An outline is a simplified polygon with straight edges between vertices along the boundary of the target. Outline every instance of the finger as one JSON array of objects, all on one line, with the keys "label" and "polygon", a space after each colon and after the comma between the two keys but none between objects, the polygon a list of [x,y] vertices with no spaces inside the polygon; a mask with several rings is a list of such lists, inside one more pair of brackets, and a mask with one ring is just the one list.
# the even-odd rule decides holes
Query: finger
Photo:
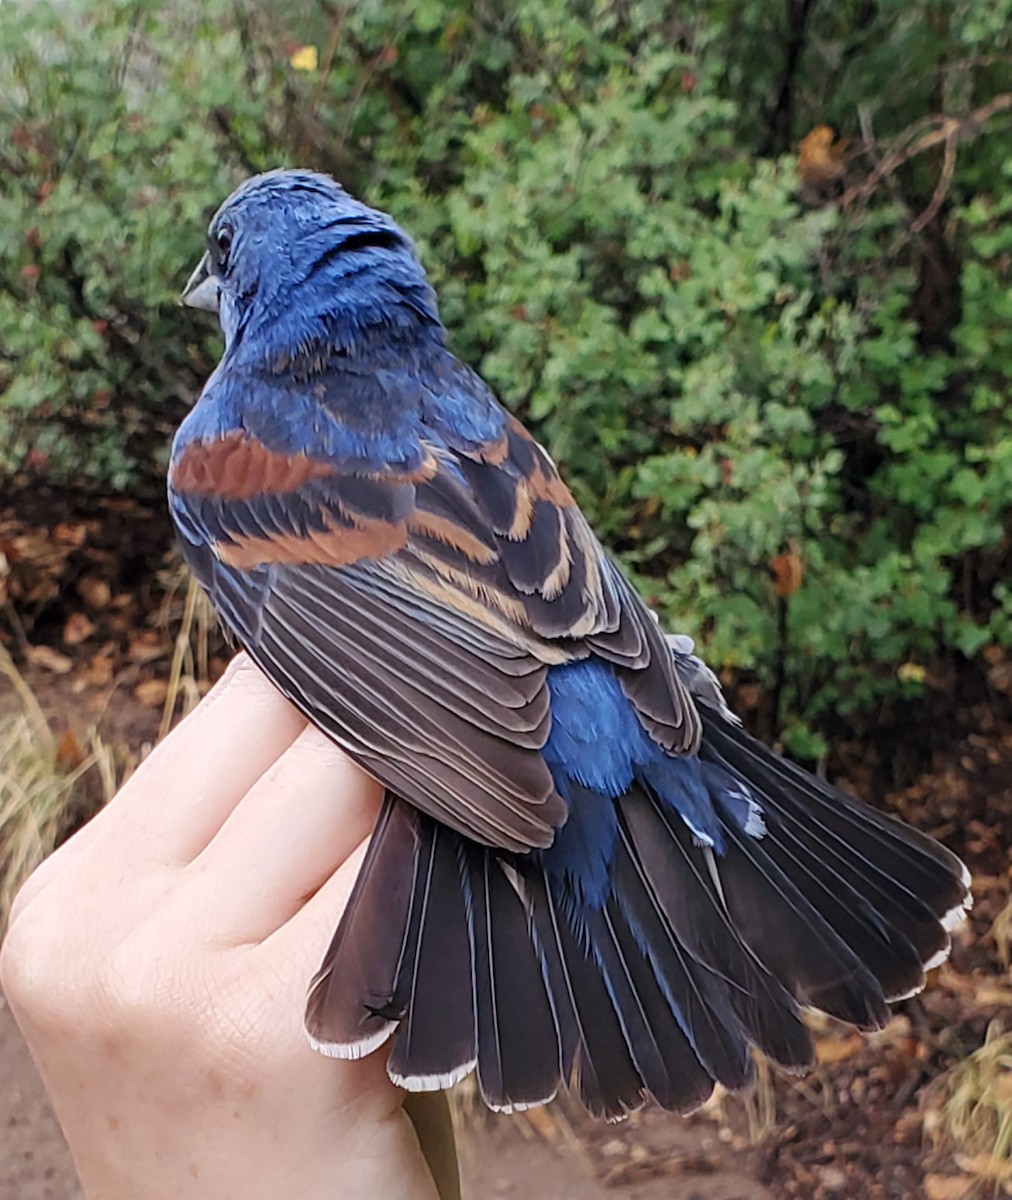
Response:
[{"label": "finger", "polygon": [[371,831],[382,795],[382,787],[355,764],[320,731],[308,726],[290,747],[260,778],[187,871],[178,890],[177,904],[213,924],[213,937],[225,945],[259,943],[284,924],[341,865]]},{"label": "finger", "polygon": [[285,962],[304,984],[299,1009],[300,1018],[311,980],[322,962],[345,910],[365,858],[369,839],[364,839],[321,886],[289,919],[252,952],[264,960],[266,971],[272,961]]},{"label": "finger", "polygon": [[209,842],[234,807],[262,773],[289,747],[306,723],[243,653],[237,656],[209,694],[152,753],[103,810],[36,869],[19,892],[11,911],[10,923],[57,877],[97,868],[106,880],[128,875],[135,877],[155,862],[177,865],[190,861]]},{"label": "finger", "polygon": [[184,865],[200,854],[261,775],[285,753],[306,726],[305,720],[244,654],[238,656],[217,686],[152,753],[95,821],[96,835],[109,839],[103,853],[118,853],[132,864],[151,862]]}]

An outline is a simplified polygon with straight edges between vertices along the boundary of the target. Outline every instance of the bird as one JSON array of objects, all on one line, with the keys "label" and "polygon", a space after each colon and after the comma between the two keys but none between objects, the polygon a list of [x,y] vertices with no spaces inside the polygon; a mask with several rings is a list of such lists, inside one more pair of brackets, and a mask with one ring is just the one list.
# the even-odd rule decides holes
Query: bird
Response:
[{"label": "bird", "polygon": [[184,557],[232,638],[303,715],[384,786],[384,797],[354,889],[307,995],[305,1031],[316,1050],[344,1060],[384,1051],[391,1080],[412,1092],[445,1089],[474,1071],[484,1103],[503,1112],[543,1104],[568,1087],[594,1116],[616,1121],[648,1102],[684,1114],[705,1102],[717,1084],[736,1090],[753,1078],[756,1049],[792,1073],[813,1064],[808,1008],[873,1031],[889,1019],[889,1003],[920,991],[971,902],[967,868],[943,845],[787,761],[745,731],[688,638],[669,636],[598,541],[549,454],[453,351],[413,241],[390,216],[355,198],[329,176],[286,168],[249,178],[219,208],[180,302],[217,312],[225,344],[220,360],[174,438],[167,497]]}]

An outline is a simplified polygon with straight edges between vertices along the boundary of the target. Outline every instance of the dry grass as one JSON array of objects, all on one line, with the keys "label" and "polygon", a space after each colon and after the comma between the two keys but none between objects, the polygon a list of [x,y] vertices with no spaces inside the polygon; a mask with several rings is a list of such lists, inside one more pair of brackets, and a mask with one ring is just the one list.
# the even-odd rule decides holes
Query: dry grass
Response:
[{"label": "dry grass", "polygon": [[185,716],[197,705],[209,686],[209,663],[212,640],[217,624],[210,602],[196,580],[180,565],[166,585],[166,601],[163,606],[162,621],[166,626],[170,625],[173,598],[185,583],[186,591],[180,625],[175,635],[166,696],[157,740],[164,738],[173,726],[178,706],[180,716]]},{"label": "dry grass", "polygon": [[0,644],[0,679],[11,685],[18,707],[0,717],[0,931],[4,926],[13,898],[21,884],[87,808],[84,784],[86,776],[93,796],[95,780],[102,798],[107,800],[116,789],[116,769],[112,753],[95,730],[89,734],[84,747],[74,737],[56,737],[32,692],[5,649]]},{"label": "dry grass", "polygon": [[982,1196],[1012,1195],[1012,1035],[997,1020],[990,1025],[984,1045],[932,1084],[925,1094],[925,1128],[939,1152],[947,1157],[976,1184],[975,1193]]},{"label": "dry grass", "polygon": [[990,933],[995,943],[999,959],[1007,970],[1012,966],[1012,898],[1005,905],[993,922]]}]

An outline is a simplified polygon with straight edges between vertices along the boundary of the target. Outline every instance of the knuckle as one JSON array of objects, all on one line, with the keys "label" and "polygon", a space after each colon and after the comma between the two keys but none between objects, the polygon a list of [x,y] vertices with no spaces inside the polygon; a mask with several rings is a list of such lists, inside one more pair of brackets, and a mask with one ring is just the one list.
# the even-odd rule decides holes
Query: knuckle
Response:
[{"label": "knuckle", "polygon": [[65,978],[58,957],[51,952],[51,947],[45,935],[44,923],[23,912],[10,927],[0,949],[0,985],[13,1011],[39,1025],[46,1025],[51,1019],[60,1020],[65,1015],[67,991]]}]

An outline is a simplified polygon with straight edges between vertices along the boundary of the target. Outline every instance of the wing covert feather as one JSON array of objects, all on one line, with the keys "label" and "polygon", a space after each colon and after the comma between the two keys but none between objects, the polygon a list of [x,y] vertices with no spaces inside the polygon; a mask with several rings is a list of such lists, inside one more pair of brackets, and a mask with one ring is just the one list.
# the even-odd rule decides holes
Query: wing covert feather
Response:
[{"label": "wing covert feather", "polygon": [[[490,410],[493,432],[484,438],[457,436],[442,422],[420,420],[418,438],[398,462],[289,451],[245,431],[192,440],[176,455],[170,474],[170,497],[189,562],[239,640],[286,695],[388,787],[467,836],[510,851],[548,845],[567,814],[541,753],[550,731],[547,668],[595,653],[610,661],[646,729],[673,753],[695,749],[699,721],[654,619],[601,548],[548,455],[519,423],[496,407]],[[453,371],[454,386],[485,387],[468,372]]]}]

